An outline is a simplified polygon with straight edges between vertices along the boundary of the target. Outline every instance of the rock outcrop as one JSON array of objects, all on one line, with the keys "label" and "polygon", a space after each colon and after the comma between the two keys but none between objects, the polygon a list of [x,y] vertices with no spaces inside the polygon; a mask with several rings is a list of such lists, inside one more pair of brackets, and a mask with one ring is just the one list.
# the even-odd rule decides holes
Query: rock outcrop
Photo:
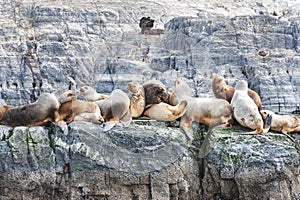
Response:
[{"label": "rock outcrop", "polygon": [[[0,199],[9,199],[110,199],[114,200],[121,199],[235,199],[300,199],[300,161],[299,150],[293,141],[283,135],[271,133],[264,135],[243,135],[239,132],[243,128],[214,129],[206,144],[199,148],[186,148],[184,133],[178,127],[166,127],[165,123],[151,122],[136,123],[127,128],[118,126],[108,132],[104,132],[101,126],[86,122],[74,122],[69,125],[70,131],[66,137],[56,126],[26,128],[28,127],[20,127],[13,129],[1,125],[0,159]],[[198,143],[202,142],[201,135],[206,136],[200,127],[197,137]]]},{"label": "rock outcrop", "polygon": [[149,126],[133,124],[128,128],[118,126],[105,134],[101,126],[85,122],[70,123],[70,133],[66,136],[56,127],[20,127],[13,129],[3,126],[1,127],[0,172],[0,199],[99,199],[104,198],[113,199],[197,199],[200,186],[199,181],[197,164],[182,143],[185,139],[183,135],[178,128],[167,128],[161,125]]},{"label": "rock outcrop", "polygon": [[[285,0],[243,1],[235,0],[223,2],[199,0],[171,1],[108,1],[104,0],[80,1],[8,1],[0,3],[0,53],[0,100],[12,105],[19,105],[35,101],[40,94],[64,87],[76,89],[84,85],[93,86],[98,92],[108,93],[117,88],[127,91],[127,83],[131,81],[142,83],[150,79],[160,79],[170,90],[176,77],[184,78],[193,89],[195,96],[212,96],[210,85],[210,74],[214,72],[225,77],[227,83],[234,86],[238,78],[247,80],[250,88],[261,94],[263,108],[278,112],[299,112],[300,108],[300,49],[299,2]],[[294,199],[300,199],[300,176],[298,140],[294,142],[285,136],[272,133],[264,135],[241,135],[242,129],[215,129],[208,139],[209,146],[202,145],[206,130],[201,127],[194,127],[195,143],[193,148],[187,148],[184,134],[175,121],[175,127],[168,124],[149,121],[145,125],[134,122],[127,128],[118,126],[104,134],[102,126],[82,122],[70,123],[67,137],[57,126],[27,128],[23,127],[11,128],[0,125],[0,199],[168,199]],[[154,30],[164,30],[162,35],[143,35],[138,25],[140,18],[149,16],[155,20]]]}]

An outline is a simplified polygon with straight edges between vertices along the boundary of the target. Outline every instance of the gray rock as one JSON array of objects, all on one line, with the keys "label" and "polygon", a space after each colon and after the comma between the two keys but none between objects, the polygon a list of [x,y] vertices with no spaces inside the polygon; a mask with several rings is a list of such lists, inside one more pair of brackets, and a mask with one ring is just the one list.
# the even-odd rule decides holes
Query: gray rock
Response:
[{"label": "gray rock", "polygon": [[209,145],[207,148],[207,152],[205,174],[202,183],[204,199],[213,199],[217,196],[222,199],[267,199],[271,198],[278,199],[298,199],[300,196],[300,180],[299,175],[300,165],[299,146],[297,147],[294,142],[285,136],[280,134],[269,133],[265,135],[245,135],[239,130],[230,129],[228,130],[216,129],[211,136]]},{"label": "gray rock", "polygon": [[1,179],[0,184],[4,192],[0,194],[1,199],[17,198],[30,199],[31,197],[45,199],[65,199],[69,198],[76,199],[91,197],[97,198],[104,197],[111,199],[131,199],[136,197],[154,199],[170,199],[172,195],[177,198],[191,199],[198,198],[199,182],[197,176],[198,170],[194,167],[195,162],[190,156],[188,151],[183,143],[185,140],[184,135],[178,128],[167,128],[163,125],[152,126],[133,124],[127,128],[119,126],[104,134],[102,126],[83,122],[70,123],[70,133],[66,136],[55,126],[45,128],[41,127],[19,127],[12,130],[2,126],[2,140],[0,144],[1,170]]}]

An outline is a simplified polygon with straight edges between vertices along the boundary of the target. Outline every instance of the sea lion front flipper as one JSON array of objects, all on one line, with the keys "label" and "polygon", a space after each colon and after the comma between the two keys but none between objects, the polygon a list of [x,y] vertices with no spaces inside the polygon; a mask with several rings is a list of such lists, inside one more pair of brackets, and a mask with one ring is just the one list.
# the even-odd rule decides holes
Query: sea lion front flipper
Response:
[{"label": "sea lion front flipper", "polygon": [[64,134],[64,135],[68,135],[68,127],[66,122],[62,120],[58,122],[57,123],[57,124],[62,130]]},{"label": "sea lion front flipper", "polygon": [[106,121],[104,124],[104,128],[103,131],[106,132],[112,129],[118,122],[119,121],[112,120],[108,120],[110,121]]},{"label": "sea lion front flipper", "polygon": [[121,122],[123,126],[128,127],[130,124],[132,120],[132,117],[129,109],[120,120],[120,122]]}]

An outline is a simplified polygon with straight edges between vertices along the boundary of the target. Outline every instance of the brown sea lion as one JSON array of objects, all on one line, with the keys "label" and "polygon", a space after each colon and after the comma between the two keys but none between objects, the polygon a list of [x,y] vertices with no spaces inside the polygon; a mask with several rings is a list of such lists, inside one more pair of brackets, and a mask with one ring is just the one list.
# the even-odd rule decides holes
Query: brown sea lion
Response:
[{"label": "brown sea lion", "polygon": [[177,79],[172,90],[170,98],[170,103],[173,105],[179,104],[178,103],[183,100],[187,101],[186,112],[181,118],[180,125],[185,132],[189,140],[192,141],[193,137],[192,122],[198,122],[208,126],[214,126],[222,124],[228,124],[232,117],[232,108],[230,104],[226,100],[213,98],[200,98],[192,97],[192,90],[186,82],[182,80]]},{"label": "brown sea lion", "polygon": [[144,110],[146,103],[145,96],[145,92],[143,86],[136,82],[129,82],[128,85],[128,90],[130,101],[130,111],[133,118],[137,118],[141,116]]},{"label": "brown sea lion", "polygon": [[262,116],[263,119],[266,119],[268,115],[271,115],[272,117],[271,127],[270,128],[271,130],[281,132],[286,134],[288,133],[295,132],[299,132],[300,134],[300,118],[294,115],[282,115],[276,114],[273,112],[269,110],[261,110],[260,112]]},{"label": "brown sea lion", "polygon": [[29,104],[15,107],[7,109],[1,118],[0,122],[1,124],[13,127],[20,126],[42,126],[50,122],[58,122],[60,119],[58,110],[61,104],[60,102],[69,101],[75,99],[74,92],[63,91],[65,92],[55,93],[57,94],[44,93],[39,96],[36,102]]},{"label": "brown sea lion", "polygon": [[[228,101],[229,102],[231,102],[235,89],[233,86],[227,85],[223,77],[220,76],[214,73],[213,73],[211,77],[211,83],[213,92],[216,98],[224,99]],[[263,109],[262,108],[261,98],[260,97],[255,91],[248,88],[248,95],[253,99],[259,110]]]},{"label": "brown sea lion", "polygon": [[169,95],[164,85],[160,81],[156,80],[150,80],[146,82],[143,85],[145,91],[146,105],[151,104],[156,104],[162,102],[168,102]]},{"label": "brown sea lion", "polygon": [[149,108],[146,108],[145,113],[144,111],[143,116],[147,117],[151,119],[162,121],[173,121],[184,115],[186,111],[187,101],[184,100],[180,102],[177,105],[173,106],[166,103],[162,102],[158,104],[153,104],[149,105]]},{"label": "brown sea lion", "polygon": [[79,90],[81,94],[85,97],[87,101],[94,101],[103,100],[107,98],[108,96],[104,94],[98,93],[97,93],[95,89],[90,86],[84,86],[79,89]]},{"label": "brown sea lion", "polygon": [[59,112],[58,112],[60,104],[62,103],[76,99],[75,92],[69,90],[61,89],[51,94],[49,93],[44,93],[39,96],[36,102],[30,104],[14,107],[3,105],[0,111],[4,108],[5,112],[1,114],[0,119],[1,117],[0,124],[1,124],[13,127],[20,126],[41,126],[45,125],[49,122],[58,122],[60,119]]},{"label": "brown sea lion", "polygon": [[248,133],[253,134],[264,133],[268,132],[268,128],[264,128],[264,123],[257,106],[253,100],[248,94],[248,85],[246,81],[242,80],[238,81],[235,87],[235,91],[231,101],[231,104],[233,108],[233,115],[240,125],[252,129],[253,131]]},{"label": "brown sea lion", "polygon": [[100,108],[102,117],[104,118],[105,122],[103,131],[107,131],[114,127],[118,122],[121,122],[125,127],[130,125],[130,123],[132,119],[130,111],[130,100],[127,94],[121,90],[120,89],[116,89],[111,92],[111,93],[108,97],[108,98],[104,100],[96,101],[96,103]]},{"label": "brown sea lion", "polygon": [[14,107],[6,104],[1,104],[0,107],[0,122],[2,118],[5,113],[5,112],[9,109]]}]

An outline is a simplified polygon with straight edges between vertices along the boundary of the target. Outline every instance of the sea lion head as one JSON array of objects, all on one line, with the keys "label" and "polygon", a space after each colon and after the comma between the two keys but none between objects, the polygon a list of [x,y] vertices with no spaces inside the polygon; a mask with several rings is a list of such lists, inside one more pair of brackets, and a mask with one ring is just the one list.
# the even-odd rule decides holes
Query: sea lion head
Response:
[{"label": "sea lion head", "polygon": [[143,89],[141,85],[136,82],[132,81],[133,82],[129,82],[128,85],[128,90],[129,92],[134,94],[139,93],[141,89]]},{"label": "sea lion head", "polygon": [[63,103],[74,100],[77,98],[76,92],[71,90],[65,89],[60,89],[53,93],[56,97],[59,102],[60,103],[62,104]]},{"label": "sea lion head", "polygon": [[188,84],[184,81],[178,78],[177,78],[174,83],[174,87],[173,88],[172,93],[176,94],[177,96],[184,95],[192,96],[192,90]]},{"label": "sea lion head", "polygon": [[147,82],[142,86],[144,87],[146,102],[146,104],[155,104],[168,101],[169,97],[169,93],[167,91],[165,87],[160,81],[152,80]]},{"label": "sea lion head", "polygon": [[235,90],[239,90],[246,91],[248,90],[248,83],[244,80],[239,80],[236,85],[235,88]]},{"label": "sea lion head", "polygon": [[260,113],[263,119],[266,119],[269,114],[271,116],[275,114],[273,111],[267,110],[260,110]]},{"label": "sea lion head", "polygon": [[14,106],[8,106],[10,105],[2,104],[4,105],[0,105],[0,121],[2,119],[4,115],[7,110],[13,107]]},{"label": "sea lion head", "polygon": [[226,99],[227,85],[223,77],[216,75],[218,74],[213,73],[211,76],[211,83],[213,92],[215,96],[215,97],[219,98]]}]

